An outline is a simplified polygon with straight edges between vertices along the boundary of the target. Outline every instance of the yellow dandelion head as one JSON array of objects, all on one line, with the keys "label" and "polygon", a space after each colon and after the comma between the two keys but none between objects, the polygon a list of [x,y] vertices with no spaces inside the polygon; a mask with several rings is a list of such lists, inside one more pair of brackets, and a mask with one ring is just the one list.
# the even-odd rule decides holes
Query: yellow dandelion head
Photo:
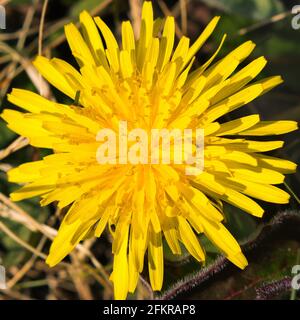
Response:
[{"label": "yellow dandelion head", "polygon": [[[71,50],[79,65],[78,70],[63,60],[38,56],[34,62],[35,67],[52,85],[78,103],[71,105],[56,103],[30,91],[15,88],[8,96],[9,101],[27,111],[4,110],[2,117],[15,132],[28,138],[33,146],[52,149],[54,153],[41,160],[24,164],[8,172],[10,181],[26,185],[11,195],[12,200],[17,201],[35,196],[41,196],[41,206],[57,200],[59,209],[70,206],[51,247],[47,262],[51,266],[57,265],[83,238],[94,236],[99,237],[107,226],[112,235],[113,271],[111,278],[114,285],[115,299],[125,299],[128,292],[134,292],[141,272],[144,268],[144,255],[148,253],[149,278],[153,290],[161,290],[163,282],[163,240],[174,254],[180,254],[182,245],[200,262],[205,261],[205,254],[197,235],[202,233],[233,263],[243,269],[248,264],[238,243],[223,224],[222,202],[227,202],[257,217],[262,217],[264,210],[252,198],[280,204],[289,202],[289,194],[275,186],[284,182],[284,174],[294,172],[297,165],[289,161],[272,157],[263,153],[282,147],[283,141],[259,141],[252,137],[287,133],[296,129],[298,125],[292,121],[261,121],[257,114],[222,123],[219,118],[253,100],[282,82],[281,77],[276,76],[252,82],[266,65],[265,57],[259,57],[237,71],[238,65],[250,55],[255,46],[251,41],[247,41],[216,62],[217,56],[225,38],[224,36],[219,47],[207,62],[193,69],[194,56],[214,31],[220,17],[213,19],[193,44],[184,35],[175,47],[175,23],[173,17],[153,20],[152,2],[143,2],[140,36],[136,40],[130,21],[122,22],[122,45],[118,43],[108,26],[98,16],[94,19],[85,11],[80,14],[81,32],[72,23],[65,26],[65,34]],[[142,135],[154,129],[174,134],[187,129],[202,129],[202,166],[193,171],[193,164],[176,162],[174,157],[187,155],[188,151],[176,148],[175,139],[165,146],[174,162],[162,162],[161,151],[156,158],[156,163],[150,162],[149,147],[151,143]],[[198,142],[192,131],[190,138],[190,156],[198,150]],[[120,135],[120,123],[125,123],[124,132]],[[115,148],[108,148],[108,142],[115,142]],[[191,168],[192,174],[187,174],[186,168]],[[136,162],[127,160],[130,155]]]}]

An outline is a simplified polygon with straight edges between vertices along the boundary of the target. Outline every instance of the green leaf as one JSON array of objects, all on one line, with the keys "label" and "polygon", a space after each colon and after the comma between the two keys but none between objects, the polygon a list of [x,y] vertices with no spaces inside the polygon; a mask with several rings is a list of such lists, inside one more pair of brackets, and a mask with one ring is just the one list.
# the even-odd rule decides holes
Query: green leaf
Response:
[{"label": "green leaf", "polygon": [[227,229],[231,232],[238,241],[241,241],[247,238],[254,233],[257,227],[257,223],[259,219],[252,216],[238,208],[230,205],[224,202],[224,209],[225,219],[224,224]]},{"label": "green leaf", "polygon": [[205,0],[208,6],[211,6],[222,10],[226,12],[226,13],[230,13],[234,15],[239,15],[256,20],[260,20],[268,18],[278,13],[283,11],[283,7],[282,3],[278,0],[250,0],[246,1],[242,0],[215,0],[211,1]]},{"label": "green leaf", "polygon": [[104,0],[87,0],[83,1],[80,1],[74,4],[70,9],[69,13],[70,17],[74,18],[78,18],[79,14],[84,10],[90,11],[91,10],[100,5]]}]

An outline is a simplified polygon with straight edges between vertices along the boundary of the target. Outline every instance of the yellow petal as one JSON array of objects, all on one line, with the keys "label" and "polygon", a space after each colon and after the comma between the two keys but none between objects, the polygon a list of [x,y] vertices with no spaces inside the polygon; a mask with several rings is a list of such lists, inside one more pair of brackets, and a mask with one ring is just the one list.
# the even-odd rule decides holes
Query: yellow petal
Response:
[{"label": "yellow petal", "polygon": [[[72,224],[67,224],[63,222],[60,227],[58,233],[53,242],[50,248],[50,251],[46,261],[46,262],[51,268],[57,264],[69,254],[86,234],[89,230],[90,226],[93,222],[87,224],[83,227],[80,221],[77,221]],[[77,231],[78,235],[75,243],[71,241]]]},{"label": "yellow petal", "polygon": [[93,19],[87,11],[83,11],[80,15],[80,22],[81,22],[84,39],[90,50],[93,56],[96,65],[102,65],[106,68],[108,68],[107,60],[105,56],[105,53],[103,43],[101,38],[94,21]]},{"label": "yellow petal", "polygon": [[258,163],[260,163],[264,166],[267,166],[274,169],[278,170],[279,172],[286,173],[292,173],[296,171],[297,165],[294,163],[290,161],[265,155],[263,154],[255,154],[254,156],[258,159]]},{"label": "yellow petal", "polygon": [[129,52],[124,50],[121,50],[120,55],[120,65],[122,74],[124,79],[128,78],[132,76],[133,70],[132,61]]},{"label": "yellow petal", "polygon": [[240,165],[236,166],[230,167],[230,171],[233,173],[233,177],[238,178],[240,178],[255,182],[259,181],[260,183],[269,184],[279,184],[283,183],[284,179],[284,175],[276,171],[261,167],[256,168],[248,167],[245,165]]},{"label": "yellow petal", "polygon": [[162,70],[167,63],[169,62],[172,52],[174,43],[175,33],[175,24],[174,17],[168,16],[166,19],[162,37],[160,43],[160,54],[159,56],[157,65],[159,70]]},{"label": "yellow petal", "polygon": [[129,287],[129,280],[128,257],[127,253],[128,245],[128,241],[129,225],[123,230],[124,234],[122,236],[122,240],[118,249],[114,254],[113,269],[113,273],[114,295],[115,300],[122,300],[126,299]]},{"label": "yellow petal", "polygon": [[40,56],[38,56],[33,62],[34,65],[44,78],[48,81],[55,87],[73,99],[75,99],[76,91],[76,89],[72,88],[63,74],[58,71],[51,63],[47,58]]},{"label": "yellow petal", "polygon": [[216,136],[231,135],[238,133],[244,130],[252,127],[259,122],[260,118],[259,115],[256,114],[244,117],[227,122],[220,125],[220,129],[215,133]]},{"label": "yellow petal", "polygon": [[8,101],[25,110],[29,111],[33,113],[39,113],[43,111],[59,113],[63,113],[68,106],[66,105],[58,104],[43,97],[33,92],[27,90],[14,88],[11,93],[7,95]]},{"label": "yellow petal", "polygon": [[12,169],[8,171],[8,177],[10,182],[17,182],[21,183],[30,182],[35,180],[41,177],[41,175],[40,170],[46,167],[48,167],[47,166],[44,161],[40,160],[41,161],[36,161],[28,163],[23,164],[16,168]]},{"label": "yellow petal", "polygon": [[227,188],[225,192],[225,195],[221,197],[222,199],[223,200],[247,212],[257,217],[262,217],[264,211],[256,202],[244,195],[232,189],[228,188]]},{"label": "yellow petal", "polygon": [[243,87],[258,75],[262,70],[265,66],[267,62],[265,58],[263,57],[259,57],[250,63],[245,67],[231,77],[226,85],[211,99],[211,103],[212,105],[231,95],[235,93]]},{"label": "yellow petal", "polygon": [[145,58],[147,51],[150,46],[149,45],[152,40],[153,32],[153,11],[152,4],[150,1],[146,1],[143,3],[142,12],[142,19],[140,35],[137,46],[137,65],[140,70],[142,70],[144,63]]},{"label": "yellow petal", "polygon": [[131,246],[129,246],[128,262],[129,276],[129,283],[128,290],[130,293],[134,293],[135,290],[138,282],[139,277],[139,273],[136,267],[134,259],[134,255],[132,252]]},{"label": "yellow petal", "polygon": [[189,49],[187,54],[185,58],[184,59],[184,63],[183,67],[187,64],[202,46],[210,36],[213,32],[220,18],[219,16],[215,16],[206,27],[204,30],[193,44]]},{"label": "yellow petal", "polygon": [[225,154],[220,155],[220,160],[224,161],[226,164],[226,161],[230,161],[238,163],[245,164],[252,166],[257,166],[257,160],[254,155],[239,151],[230,151],[232,152],[228,152]]},{"label": "yellow petal", "polygon": [[240,268],[243,269],[247,266],[247,260],[241,252],[240,246],[234,238],[230,233],[221,223],[217,223],[201,218],[201,222],[203,225],[205,234],[221,251],[225,253],[226,257]]},{"label": "yellow petal", "polygon": [[163,253],[162,240],[161,233],[155,233],[153,229],[150,228],[149,231],[148,254],[148,261],[149,275],[151,286],[154,291],[160,291],[162,287],[163,281],[164,264],[163,263]]},{"label": "yellow petal", "polygon": [[107,49],[106,50],[106,55],[111,67],[114,71],[114,72],[118,72],[119,70],[119,46],[113,34],[110,29],[106,24],[100,17],[95,17],[95,21],[101,32],[105,41]]},{"label": "yellow petal", "polygon": [[228,177],[225,183],[231,188],[237,191],[258,199],[260,199],[264,201],[273,203],[284,204],[289,202],[290,195],[286,192],[274,186],[265,184],[257,183],[239,178],[240,179]]},{"label": "yellow petal", "polygon": [[261,121],[252,127],[237,134],[241,135],[256,136],[275,135],[284,134],[298,129],[298,125],[296,121]]},{"label": "yellow petal", "polygon": [[81,35],[76,26],[72,23],[65,25],[65,34],[71,50],[79,65],[81,66],[87,64],[95,64],[95,61],[91,52],[88,46]]},{"label": "yellow petal", "polygon": [[207,81],[206,88],[210,88],[210,87],[219,83],[229,77],[232,73],[243,60],[248,57],[253,50],[255,45],[252,41],[247,41],[232,51],[226,56],[218,62],[213,65],[202,74],[207,77]]},{"label": "yellow petal", "polygon": [[178,228],[180,236],[180,238],[186,248],[190,253],[193,257],[199,261],[204,261],[205,259],[205,254],[201,246],[200,245],[198,240],[195,234],[188,223],[183,217],[179,216],[178,215],[178,220],[179,224]]}]

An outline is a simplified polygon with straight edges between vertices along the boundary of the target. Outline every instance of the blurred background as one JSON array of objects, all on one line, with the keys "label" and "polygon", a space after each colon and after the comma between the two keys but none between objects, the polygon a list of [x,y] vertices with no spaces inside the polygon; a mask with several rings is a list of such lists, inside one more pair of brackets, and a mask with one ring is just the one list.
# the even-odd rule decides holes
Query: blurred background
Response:
[{"label": "blurred background", "polygon": [[[40,159],[50,152],[28,146],[26,140],[17,136],[6,127],[4,121],[0,120],[0,264],[6,268],[6,290],[0,290],[0,299],[112,299],[112,287],[108,279],[112,263],[110,238],[107,234],[98,239],[85,240],[63,263],[50,270],[44,262],[52,239],[65,212],[60,212],[53,204],[43,209],[39,205],[39,198],[12,204],[8,194],[20,186],[7,182],[6,171],[22,163]],[[300,263],[300,250],[299,185],[300,176],[298,172],[287,177],[285,186],[292,195],[290,205],[263,205],[266,210],[265,217],[260,221],[228,205],[224,207],[228,227],[242,244],[250,263],[249,267],[243,272],[221,259],[219,252],[202,238],[208,257],[205,267],[200,266],[185,253],[181,258],[173,256],[165,246],[165,276],[163,298],[179,297],[186,299],[295,299],[300,298],[295,289],[291,289],[292,267]],[[263,54],[269,63],[260,76],[282,75],[284,83],[264,96],[228,116],[228,120],[239,115],[260,113],[262,120],[300,120],[300,20],[292,8],[298,4],[300,14],[300,1],[278,0],[190,0],[172,1],[152,0],[156,17],[171,15],[176,17],[176,31],[177,41],[183,34],[194,40],[214,15],[223,16],[216,31],[197,56],[199,65],[206,60],[217,47],[224,32],[228,35],[219,57],[223,56],[246,40],[253,40],[257,46],[250,60]],[[65,40],[63,25],[71,21],[77,22],[79,13],[84,9],[103,18],[119,38],[121,21],[131,19],[135,28],[138,28],[142,1],[138,0],[0,0],[0,4],[6,13],[6,29],[0,29],[0,113],[5,108],[15,108],[6,101],[6,95],[14,87],[27,89],[37,92],[41,90],[45,96],[63,103],[71,103],[68,99],[42,80],[30,63],[39,52],[48,57],[58,57],[75,64]],[[299,131],[284,136],[285,148],[271,154],[299,163],[300,153]],[[148,299],[154,297],[148,285],[146,269],[135,295],[130,295],[130,299]],[[191,282],[195,284],[192,290]]]}]

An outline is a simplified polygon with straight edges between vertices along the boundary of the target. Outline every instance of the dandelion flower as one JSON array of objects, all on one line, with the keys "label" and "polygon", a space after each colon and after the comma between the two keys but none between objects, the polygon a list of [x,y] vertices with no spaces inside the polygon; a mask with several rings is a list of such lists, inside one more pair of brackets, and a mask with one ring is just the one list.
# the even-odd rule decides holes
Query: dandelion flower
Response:
[{"label": "dandelion flower", "polygon": [[[13,89],[8,96],[9,101],[27,112],[5,109],[2,116],[10,129],[29,139],[31,146],[52,149],[54,154],[45,157],[41,160],[24,164],[9,171],[9,181],[24,184],[22,188],[11,194],[11,199],[17,201],[36,196],[41,196],[41,205],[45,206],[56,201],[59,208],[68,208],[57,235],[52,244],[47,262],[50,266],[54,266],[67,256],[81,240],[91,236],[99,237],[107,227],[112,236],[113,270],[111,277],[116,299],[125,299],[128,293],[135,291],[139,275],[144,268],[144,257],[147,252],[150,283],[153,289],[158,291],[162,289],[164,269],[162,242],[166,242],[173,254],[180,254],[183,245],[198,262],[205,262],[205,254],[197,235],[203,233],[232,263],[242,269],[246,267],[247,261],[238,243],[223,224],[222,202],[227,202],[256,217],[262,217],[264,210],[254,199],[279,204],[289,203],[289,195],[275,185],[284,183],[284,174],[295,172],[296,165],[289,161],[269,156],[263,153],[283,147],[283,141],[261,141],[256,137],[282,134],[298,129],[294,121],[261,121],[258,113],[227,122],[221,121],[221,117],[245,105],[282,82],[280,75],[252,82],[266,65],[265,57],[260,57],[241,68],[237,68],[251,53],[255,46],[253,42],[247,41],[214,63],[224,40],[224,36],[219,47],[209,60],[199,67],[192,69],[196,54],[213,32],[220,17],[213,18],[193,44],[184,35],[175,47],[175,26],[174,17],[153,20],[152,2],[144,2],[139,39],[135,39],[131,23],[127,21],[122,23],[122,45],[118,43],[108,26],[98,16],[94,19],[85,11],[80,14],[81,32],[71,23],[65,26],[65,34],[72,53],[79,66],[79,71],[65,61],[56,58],[50,59],[40,56],[35,59],[34,65],[45,79],[71,99],[79,98],[78,104],[69,105],[53,102],[35,93],[21,89]],[[201,174],[185,175],[185,164],[99,163],[95,155],[100,142],[95,139],[100,129],[107,128],[117,132],[120,120],[127,121],[129,129],[140,128],[147,130],[154,128],[204,128],[204,168]]]}]

